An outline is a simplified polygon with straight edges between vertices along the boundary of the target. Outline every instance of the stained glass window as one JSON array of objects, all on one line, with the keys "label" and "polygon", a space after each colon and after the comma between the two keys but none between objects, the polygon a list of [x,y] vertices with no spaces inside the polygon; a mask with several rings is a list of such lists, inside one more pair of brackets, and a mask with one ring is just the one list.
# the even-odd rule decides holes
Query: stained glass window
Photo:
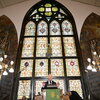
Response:
[{"label": "stained glass window", "polygon": [[20,75],[20,77],[32,77],[32,73],[33,65],[33,60],[21,60],[20,69],[20,71],[22,71]]},{"label": "stained glass window", "polygon": [[44,82],[47,82],[44,80],[37,80],[35,83],[35,95],[39,95],[38,94],[39,91],[41,94],[41,89],[44,85]]},{"label": "stained glass window", "polygon": [[52,21],[50,24],[50,35],[61,35],[60,30],[60,26],[58,22],[56,21]]},{"label": "stained glass window", "polygon": [[75,41],[73,37],[63,37],[64,47],[65,51],[65,55],[68,56],[76,56],[76,50]]},{"label": "stained glass window", "polygon": [[63,61],[62,59],[51,59],[51,72],[53,76],[64,76]]},{"label": "stained glass window", "polygon": [[62,56],[62,51],[61,38],[59,37],[51,37],[50,40],[50,42],[52,50],[52,54],[53,58],[55,55],[57,57]]},{"label": "stained glass window", "polygon": [[80,76],[79,66],[78,61],[77,59],[66,59],[66,68],[67,76]]},{"label": "stained glass window", "polygon": [[40,35],[48,35],[48,30],[47,23],[45,21],[41,21],[38,25],[38,29],[37,34]]},{"label": "stained glass window", "polygon": [[38,57],[45,57],[47,52],[47,50],[48,38],[42,37],[38,38],[40,37],[37,38],[37,42],[36,55]]},{"label": "stained glass window", "polygon": [[23,96],[27,96],[25,97],[29,98],[30,92],[30,81],[28,80],[23,80],[19,81],[18,96],[17,98],[19,99],[17,100],[22,99]]},{"label": "stained glass window", "polygon": [[62,23],[62,25],[63,35],[73,35],[72,27],[71,23],[67,20],[64,20]]},{"label": "stained glass window", "polygon": [[[32,100],[34,98],[34,94],[37,95],[39,91],[41,94],[41,89],[44,84],[47,80],[47,77],[49,73],[51,73],[55,82],[60,83],[60,89],[62,89],[63,93],[64,93],[69,90],[71,91],[72,90],[76,91],[82,96],[83,91],[81,87],[81,85],[83,85],[80,80],[82,80],[82,73],[80,72],[81,62],[81,60],[79,63],[79,61],[81,57],[79,52],[80,50],[78,46],[79,46],[78,40],[77,33],[74,20],[70,12],[62,5],[54,0],[42,0],[30,9],[26,15],[22,25],[21,37],[19,45],[19,49],[18,53],[19,53],[17,61],[18,59],[18,65],[16,66],[20,66],[19,71],[21,72],[19,80],[18,96],[19,100],[23,95],[29,97],[30,94]],[[32,84],[32,90],[30,87],[30,84]],[[30,88],[31,89],[31,93],[30,90]]]},{"label": "stained glass window", "polygon": [[34,22],[30,21],[31,22],[28,22],[25,28],[25,36],[34,36],[35,35],[36,27]]},{"label": "stained glass window", "polygon": [[35,76],[47,76],[48,74],[48,60],[46,59],[38,59],[37,58],[36,63],[35,67],[36,65],[35,70]]},{"label": "stained glass window", "polygon": [[34,55],[33,56],[34,52],[34,38],[25,38],[23,43],[22,56],[23,57],[33,57]]},{"label": "stained glass window", "polygon": [[61,89],[63,94],[65,93],[65,89],[64,86],[65,88],[64,84],[64,80],[58,79],[53,79],[58,85],[59,83],[59,87],[57,88]]},{"label": "stained glass window", "polygon": [[70,91],[76,91],[82,98],[83,96],[82,89],[80,80],[69,80],[69,85]]}]

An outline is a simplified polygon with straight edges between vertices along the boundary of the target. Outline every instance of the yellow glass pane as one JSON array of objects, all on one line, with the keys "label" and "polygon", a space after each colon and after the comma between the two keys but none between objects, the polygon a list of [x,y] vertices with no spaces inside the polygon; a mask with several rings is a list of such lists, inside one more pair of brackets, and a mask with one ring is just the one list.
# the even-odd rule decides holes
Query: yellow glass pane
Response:
[{"label": "yellow glass pane", "polygon": [[38,9],[40,12],[44,12],[44,8],[42,7]]},{"label": "yellow glass pane", "polygon": [[51,16],[52,14],[52,12],[45,12],[46,17],[47,16]]},{"label": "yellow glass pane", "polygon": [[58,12],[58,8],[56,7],[52,7],[52,11],[56,12],[57,10]]},{"label": "yellow glass pane", "polygon": [[44,5],[46,6],[44,7],[51,7],[52,5],[48,3]]}]

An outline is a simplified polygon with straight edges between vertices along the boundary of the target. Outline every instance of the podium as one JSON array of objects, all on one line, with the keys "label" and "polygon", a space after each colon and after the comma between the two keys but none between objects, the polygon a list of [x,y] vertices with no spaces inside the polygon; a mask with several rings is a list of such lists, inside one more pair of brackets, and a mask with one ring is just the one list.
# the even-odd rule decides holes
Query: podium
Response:
[{"label": "podium", "polygon": [[43,89],[42,91],[42,95],[35,96],[35,100],[70,100],[68,95],[62,95],[61,89]]},{"label": "podium", "polygon": [[44,89],[43,92],[43,100],[61,100],[60,95],[60,89]]}]

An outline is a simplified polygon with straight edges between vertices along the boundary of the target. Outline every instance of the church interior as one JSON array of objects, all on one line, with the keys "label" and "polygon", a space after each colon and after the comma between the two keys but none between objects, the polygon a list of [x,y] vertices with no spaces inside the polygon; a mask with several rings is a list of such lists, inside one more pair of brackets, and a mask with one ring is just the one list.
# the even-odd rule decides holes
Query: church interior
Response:
[{"label": "church interior", "polygon": [[[0,0],[0,100],[100,100],[100,0]],[[49,79],[48,76],[51,75],[50,83],[52,79],[54,83],[53,85],[46,85]],[[78,99],[75,96],[71,97],[74,92],[82,99]]]}]

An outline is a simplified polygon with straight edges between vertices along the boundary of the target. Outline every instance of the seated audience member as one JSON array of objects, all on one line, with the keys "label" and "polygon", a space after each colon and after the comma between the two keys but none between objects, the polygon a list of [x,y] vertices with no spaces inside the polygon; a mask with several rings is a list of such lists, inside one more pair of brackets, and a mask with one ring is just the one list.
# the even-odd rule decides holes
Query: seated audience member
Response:
[{"label": "seated audience member", "polygon": [[23,95],[22,100],[27,100],[26,96],[24,96]]},{"label": "seated audience member", "polygon": [[69,95],[70,100],[83,100],[80,96],[76,91],[71,91],[66,93],[68,94],[66,95]]},{"label": "seated audience member", "polygon": [[52,75],[50,74],[49,73],[47,82],[44,83],[44,87],[41,89],[49,87],[47,86],[49,85],[55,85],[57,87],[60,85],[58,83],[56,84],[57,83],[52,80]]}]

